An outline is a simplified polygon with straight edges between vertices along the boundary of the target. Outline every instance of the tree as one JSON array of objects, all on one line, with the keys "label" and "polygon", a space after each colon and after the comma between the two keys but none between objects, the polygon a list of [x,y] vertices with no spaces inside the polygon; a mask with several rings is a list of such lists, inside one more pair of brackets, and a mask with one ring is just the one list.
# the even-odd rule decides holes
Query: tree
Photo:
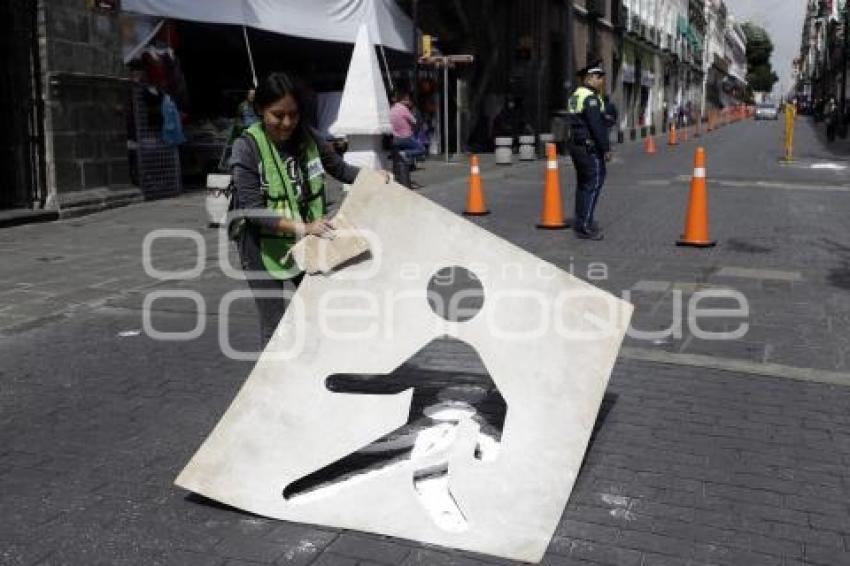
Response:
[{"label": "tree", "polygon": [[772,69],[770,65],[761,65],[754,68],[747,75],[747,81],[754,92],[770,92],[775,84],[778,80],[778,76]]},{"label": "tree", "polygon": [[746,45],[748,69],[747,80],[750,89],[754,91],[770,92],[778,80],[778,75],[773,71],[770,59],[775,48],[767,31],[751,22],[746,22],[742,27],[746,37]]}]

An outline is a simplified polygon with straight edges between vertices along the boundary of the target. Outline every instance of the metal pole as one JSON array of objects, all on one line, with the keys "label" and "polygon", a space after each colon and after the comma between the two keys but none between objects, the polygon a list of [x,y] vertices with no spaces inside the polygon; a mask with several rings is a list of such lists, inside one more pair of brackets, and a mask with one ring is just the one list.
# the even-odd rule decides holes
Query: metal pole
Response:
[{"label": "metal pole", "polygon": [[39,39],[38,26],[40,14],[45,8],[41,1],[32,4],[30,17],[31,33],[32,66],[33,102],[34,106],[33,119],[34,130],[33,141],[35,145],[35,171],[36,179],[34,184],[33,205],[37,204],[39,209],[45,208],[48,195],[45,138],[45,98],[43,94],[43,87],[41,43]]},{"label": "metal pole", "polygon": [[567,5],[565,10],[566,40],[566,80],[568,83],[568,96],[574,88],[574,77],[575,73],[574,62],[574,28],[573,24],[574,6],[573,0],[567,0]]},{"label": "metal pole", "polygon": [[253,87],[257,89],[258,81],[254,61],[251,47],[248,35],[246,26],[243,25],[242,28],[245,45],[248,56],[253,83]]},{"label": "metal pole", "polygon": [[412,21],[413,25],[412,34],[413,38],[412,59],[412,68],[413,72],[411,90],[413,104],[418,106],[418,84],[419,66],[418,62],[419,56],[419,38],[418,34],[419,20],[419,0],[412,0]]},{"label": "metal pole", "polygon": [[460,77],[456,77],[456,151],[455,156],[460,157],[462,144],[461,143],[461,89],[462,89]]},{"label": "metal pole", "polygon": [[443,59],[444,69],[444,129],[445,151],[444,149],[445,157],[447,164],[450,160],[449,149],[449,125],[448,102],[449,91],[448,86],[448,59]]},{"label": "metal pole", "polygon": [[847,91],[846,91],[848,67],[848,50],[850,50],[850,9],[845,5],[844,18],[844,27],[843,31],[844,39],[842,63],[843,68],[842,72],[840,125],[838,130],[842,138],[847,138],[847,129],[845,124],[846,114],[846,99]]}]

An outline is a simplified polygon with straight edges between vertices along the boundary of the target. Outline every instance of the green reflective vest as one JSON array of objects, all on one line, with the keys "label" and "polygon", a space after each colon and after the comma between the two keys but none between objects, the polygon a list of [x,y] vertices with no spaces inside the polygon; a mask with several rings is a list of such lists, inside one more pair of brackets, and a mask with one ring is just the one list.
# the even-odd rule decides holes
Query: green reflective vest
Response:
[{"label": "green reflective vest", "polygon": [[568,104],[568,114],[581,114],[584,110],[586,100],[591,96],[598,96],[600,103],[600,112],[604,113],[605,107],[604,101],[602,99],[597,93],[586,87],[582,86],[577,88],[569,99]]},{"label": "green reflective vest", "polygon": [[[294,167],[301,167],[293,159],[283,160],[274,144],[270,142],[263,129],[262,123],[255,123],[245,131],[254,139],[259,149],[262,163],[261,180],[261,187],[268,208],[286,219],[298,222],[309,222],[323,217],[327,212],[326,207],[324,173],[318,148],[312,139],[307,142],[306,152],[307,164],[307,182],[303,190],[309,192],[299,197]],[[292,234],[270,234],[262,232],[260,244],[262,260],[267,271],[273,276],[279,279],[289,279],[298,275],[300,271],[292,258],[286,257],[297,238]],[[302,216],[302,211],[306,214],[306,218]]]}]

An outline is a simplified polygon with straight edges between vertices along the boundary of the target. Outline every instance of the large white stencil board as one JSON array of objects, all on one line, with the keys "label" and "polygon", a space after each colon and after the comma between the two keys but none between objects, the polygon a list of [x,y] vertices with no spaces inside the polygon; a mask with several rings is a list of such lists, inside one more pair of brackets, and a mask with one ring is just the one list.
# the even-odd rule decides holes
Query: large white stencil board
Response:
[{"label": "large white stencil board", "polygon": [[[363,170],[341,209],[353,224],[373,234],[372,256],[329,275],[307,276],[281,325],[227,412],[176,480],[178,486],[231,506],[272,518],[372,532],[531,562],[541,560],[572,490],[633,306],[566,273],[398,185],[386,185],[373,172]],[[429,463],[414,458],[351,478],[301,497],[284,498],[286,487],[364,447],[407,423],[412,390],[390,395],[339,394],[327,390],[326,379],[335,374],[389,374],[429,343],[446,335],[465,343],[477,353],[508,406],[496,458],[475,458],[478,427],[473,420],[462,420],[445,455],[448,462],[448,491],[464,522],[448,527],[435,519],[414,487],[413,471]],[[427,287],[434,273],[449,266],[462,266],[477,275],[484,290],[484,308],[469,321],[452,323],[437,316],[427,302]],[[301,344],[296,356],[275,354]],[[558,245],[569,245],[570,239],[561,236]]]}]

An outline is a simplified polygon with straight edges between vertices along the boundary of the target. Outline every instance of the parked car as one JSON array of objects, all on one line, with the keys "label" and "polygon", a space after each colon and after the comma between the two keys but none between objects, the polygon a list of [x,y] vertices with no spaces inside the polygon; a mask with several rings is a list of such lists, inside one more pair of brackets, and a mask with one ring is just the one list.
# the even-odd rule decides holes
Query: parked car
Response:
[{"label": "parked car", "polygon": [[767,120],[778,120],[778,108],[773,104],[764,103],[758,105],[755,115],[755,119],[758,120],[764,119]]}]

